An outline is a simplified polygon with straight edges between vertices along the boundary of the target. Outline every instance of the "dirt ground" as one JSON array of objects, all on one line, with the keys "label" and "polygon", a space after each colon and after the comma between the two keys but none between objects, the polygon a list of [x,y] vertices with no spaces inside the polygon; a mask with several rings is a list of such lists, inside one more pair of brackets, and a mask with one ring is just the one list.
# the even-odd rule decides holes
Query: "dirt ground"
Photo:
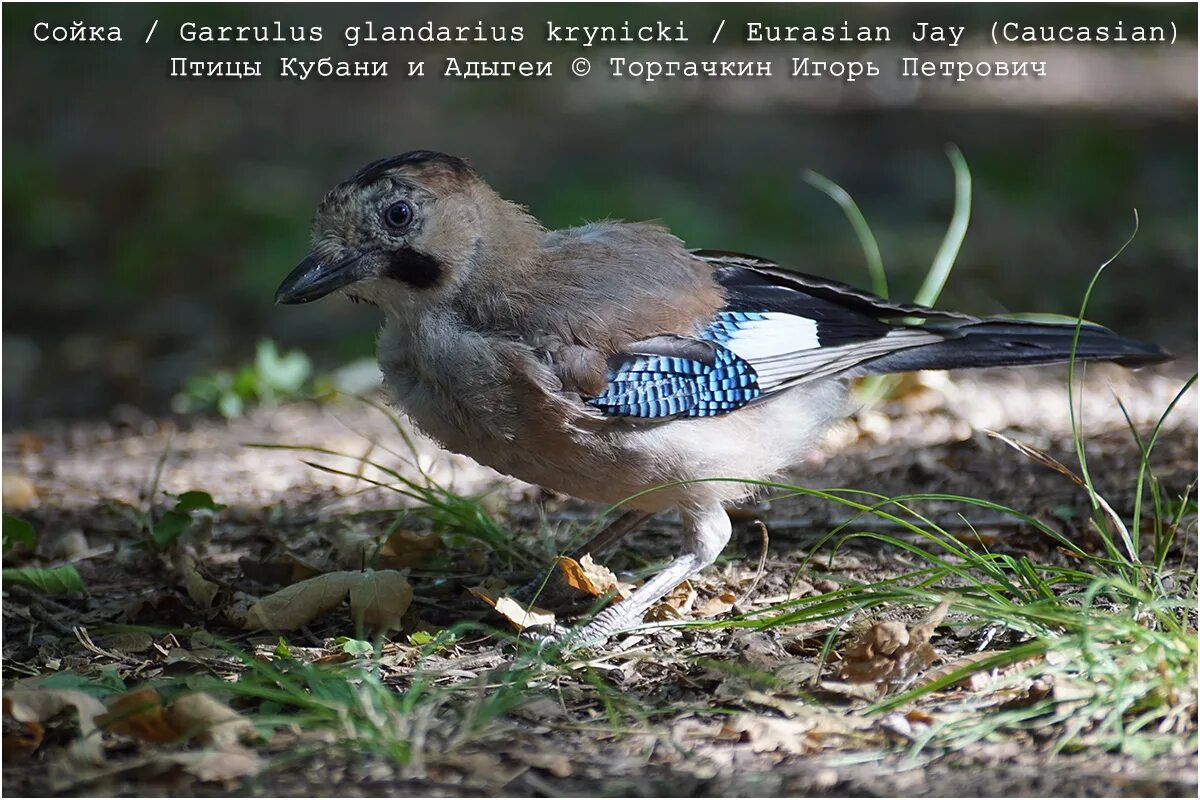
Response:
[{"label": "dirt ground", "polygon": [[[109,743],[110,769],[64,777],[60,766],[70,738],[50,738],[30,756],[4,758],[5,795],[72,794],[435,795],[517,795],[1196,796],[1195,716],[1177,751],[1146,759],[1086,748],[1056,753],[1034,728],[1019,735],[997,735],[957,749],[915,748],[902,722],[884,720],[792,744],[775,744],[755,726],[782,724],[800,711],[783,703],[764,710],[733,690],[737,668],[816,670],[810,629],[773,630],[669,628],[617,638],[612,652],[588,663],[628,705],[618,725],[595,712],[596,699],[566,679],[467,738],[456,737],[451,716],[432,711],[420,757],[404,763],[352,747],[313,747],[305,731],[277,734],[259,750],[267,765],[250,778],[212,782],[134,763]],[[29,487],[18,505],[40,534],[37,547],[5,565],[75,563],[88,591],[51,598],[6,586],[4,604],[4,680],[6,691],[60,671],[117,674],[126,686],[189,669],[221,673],[213,664],[182,664],[185,649],[161,645],[204,630],[248,648],[271,648],[278,637],[243,633],[200,608],[165,559],[143,547],[138,515],[169,507],[165,492],[205,491],[223,505],[198,549],[204,575],[226,590],[265,594],[267,565],[286,557],[316,565],[336,564],[339,532],[384,527],[403,497],[307,466],[306,459],[355,473],[360,456],[398,464],[399,438],[386,414],[352,399],[260,409],[237,421],[149,418],[130,410],[106,421],[50,424],[5,433],[3,443],[6,511],[13,511],[9,489]],[[1060,522],[1066,534],[1086,544],[1087,496],[1068,481],[983,432],[992,429],[1074,464],[1063,368],[921,378],[888,404],[845,422],[789,480],[813,488],[854,487],[890,495],[925,490],[981,497]],[[819,538],[850,516],[843,507],[810,498],[767,499],[736,513],[734,539],[721,561],[694,582],[694,606],[752,588],[763,541],[752,519],[762,519],[770,534],[764,572],[742,607],[765,607],[795,592],[795,583],[879,579],[917,568],[912,554],[859,539],[804,568]],[[1120,397],[1140,430],[1148,430],[1186,379],[1191,368],[1179,364],[1133,373],[1105,366],[1089,369],[1083,403],[1089,461],[1098,489],[1121,514],[1132,508],[1138,454],[1113,397]],[[460,495],[495,489],[484,505],[549,559],[579,525],[591,522],[601,509],[509,480],[417,438],[420,466]],[[419,624],[430,629],[484,616],[463,586],[498,578],[517,585],[535,572],[450,540],[446,547],[463,547],[454,580],[412,569]],[[930,502],[921,507],[933,520],[961,528],[960,511],[993,551],[1053,561],[1056,550],[1031,528],[995,512]],[[1168,493],[1180,493],[1197,479],[1197,410],[1194,390],[1182,400],[1161,436],[1151,464]],[[670,556],[679,525],[668,516],[651,522],[609,557],[608,564],[620,577]],[[512,652],[489,638],[464,639],[426,665],[470,681],[512,658]],[[336,637],[354,635],[347,613],[328,613],[289,640],[296,652],[327,653]],[[939,663],[997,644],[978,626],[935,636]],[[139,649],[128,643],[128,624],[174,631]],[[1195,517],[1175,547],[1183,564],[1195,563]],[[382,676],[399,690],[411,679],[411,665],[399,657]],[[343,456],[251,447],[254,443],[314,446]],[[836,726],[843,697],[827,696],[827,723]]]}]

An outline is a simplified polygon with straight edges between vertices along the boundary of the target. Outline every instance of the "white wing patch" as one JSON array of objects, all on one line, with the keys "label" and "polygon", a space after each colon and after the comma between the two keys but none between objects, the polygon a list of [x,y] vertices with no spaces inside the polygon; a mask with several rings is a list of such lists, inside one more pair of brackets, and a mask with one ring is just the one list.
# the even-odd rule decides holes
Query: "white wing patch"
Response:
[{"label": "white wing patch", "polygon": [[740,323],[739,328],[725,345],[746,361],[753,362],[786,353],[811,349],[819,346],[816,321],[791,314],[775,312],[762,313],[762,318]]},{"label": "white wing patch", "polygon": [[895,351],[943,340],[942,336],[918,328],[894,330],[879,338],[845,345],[822,347],[819,342],[817,322],[812,319],[780,312],[766,312],[758,319],[739,321],[738,327],[723,344],[735,354],[753,366],[763,392],[841,373],[864,361]]},{"label": "white wing patch", "polygon": [[795,371],[789,369],[786,362],[797,353],[820,348],[816,320],[785,313],[768,312],[762,314],[761,318],[738,323],[739,327],[724,344],[738,356],[753,365],[758,375],[760,387],[765,391],[795,375]]}]

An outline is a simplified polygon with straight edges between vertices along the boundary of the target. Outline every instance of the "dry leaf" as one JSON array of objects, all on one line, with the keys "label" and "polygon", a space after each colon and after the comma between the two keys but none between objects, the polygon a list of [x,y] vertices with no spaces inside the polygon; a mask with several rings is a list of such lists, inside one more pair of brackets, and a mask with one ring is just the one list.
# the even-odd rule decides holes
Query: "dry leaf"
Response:
[{"label": "dry leaf", "polygon": [[579,561],[562,555],[556,559],[545,578],[536,587],[536,593],[531,599],[541,607],[566,612],[591,605],[596,598],[610,596],[618,600],[625,599],[630,593],[631,587],[618,581],[611,571],[593,561],[590,555],[586,555]]},{"label": "dry leaf", "polygon": [[174,564],[175,568],[182,578],[186,590],[190,598],[202,609],[206,611],[212,609],[217,596],[220,591],[220,586],[204,577],[200,570],[198,561],[190,552],[180,549],[175,553]]},{"label": "dry leaf", "polygon": [[70,530],[53,543],[53,553],[56,558],[70,561],[79,559],[89,552],[90,546],[85,535],[79,530]]},{"label": "dry leaf", "polygon": [[263,769],[266,762],[252,750],[235,745],[226,747],[212,748],[199,751],[161,754],[161,760],[178,766],[201,781],[228,782],[255,775]]},{"label": "dry leaf", "polygon": [[617,599],[625,599],[622,588],[614,574],[607,567],[595,563],[591,555],[587,553],[579,562],[567,556],[556,558],[555,567],[561,571],[567,584],[593,597],[599,597],[610,592],[615,592]]},{"label": "dry leaf", "polygon": [[528,606],[508,596],[502,596],[495,601],[494,610],[507,620],[519,631],[529,627],[553,627],[555,623],[555,613],[533,606]]},{"label": "dry leaf", "polygon": [[145,652],[153,647],[154,639],[150,634],[142,631],[124,631],[104,636],[100,643],[105,649],[122,654]]},{"label": "dry leaf", "polygon": [[142,689],[122,694],[109,702],[107,713],[97,718],[97,724],[109,732],[141,740],[160,744],[174,742],[180,738],[181,732],[165,715],[163,700],[155,689]]},{"label": "dry leaf", "polygon": [[77,715],[81,738],[72,746],[72,755],[88,762],[99,763],[103,762],[103,746],[96,720],[105,710],[104,705],[98,700],[78,690],[54,689],[30,689],[26,690],[7,690],[3,696],[3,709],[5,715],[23,724],[28,736],[18,742],[28,745],[32,739],[37,738],[40,745],[41,725],[68,708],[73,708]]},{"label": "dry leaf", "polygon": [[805,580],[795,579],[788,585],[788,592],[784,594],[776,594],[758,597],[750,601],[753,606],[767,606],[779,604],[817,593],[815,586]]},{"label": "dry leaf", "polygon": [[714,617],[726,613],[731,610],[737,598],[735,594],[727,591],[706,600],[695,608],[696,615],[702,618]]},{"label": "dry leaf", "polygon": [[798,721],[755,714],[744,713],[737,715],[724,724],[722,731],[723,735],[735,735],[741,740],[749,743],[753,752],[760,753],[778,751],[793,754],[805,754],[817,748],[818,742],[809,740],[807,734],[814,728],[809,720]]},{"label": "dry leaf", "polygon": [[11,513],[24,511],[34,507],[38,504],[38,493],[32,481],[25,475],[17,472],[5,471],[2,476],[2,497],[4,512]]},{"label": "dry leaf", "polygon": [[821,691],[851,701],[864,701],[871,702],[879,698],[884,692],[881,684],[873,683],[855,683],[823,680],[817,685]]},{"label": "dry leaf", "polygon": [[247,613],[245,627],[249,629],[292,630],[299,628],[321,615],[336,608],[344,601],[351,587],[359,581],[360,572],[331,572],[284,588],[257,601]]},{"label": "dry leaf", "polygon": [[349,589],[349,596],[353,618],[372,634],[383,634],[399,628],[401,619],[412,603],[413,591],[405,575],[393,570],[361,572],[360,580]]},{"label": "dry leaf", "polygon": [[909,723],[925,725],[931,725],[934,721],[934,717],[923,710],[917,709],[913,709],[904,714]]},{"label": "dry leaf", "polygon": [[872,682],[879,684],[904,682],[934,662],[938,656],[930,642],[934,631],[948,610],[951,599],[944,600],[923,620],[910,628],[902,623],[893,621],[878,622],[856,637],[841,653],[843,659],[838,674],[839,678],[856,683]]},{"label": "dry leaf", "polygon": [[408,530],[396,530],[381,545],[377,531],[351,528],[339,531],[335,538],[335,547],[339,562],[354,570],[369,566],[379,569],[404,569],[419,566],[427,562],[444,548],[444,543],[440,536]]},{"label": "dry leaf", "polygon": [[939,371],[920,371],[897,375],[889,393],[889,400],[900,404],[904,411],[910,414],[929,413],[946,405],[946,392],[952,385],[946,373]]},{"label": "dry leaf", "polygon": [[244,627],[249,629],[294,630],[339,606],[350,595],[353,615],[372,629],[381,631],[395,626],[411,603],[412,591],[405,577],[398,572],[387,570],[359,572],[332,572],[289,586],[258,601],[247,612]]},{"label": "dry leaf", "polygon": [[362,569],[368,562],[370,557],[378,546],[378,533],[360,528],[344,528],[337,531],[333,541],[338,563],[352,569]]},{"label": "dry leaf", "polygon": [[690,581],[685,580],[674,588],[656,604],[646,612],[644,619],[652,622],[682,619],[691,609],[696,599],[696,593]]},{"label": "dry leaf", "polygon": [[167,708],[166,717],[182,736],[215,745],[219,748],[230,748],[245,740],[255,737],[256,732],[251,722],[231,708],[206,693],[190,693],[179,696]]},{"label": "dry leaf", "polygon": [[13,438],[16,451],[23,454],[40,452],[44,449],[46,444],[45,440],[30,432],[22,432],[17,434]]},{"label": "dry leaf", "polygon": [[392,533],[376,554],[374,565],[379,569],[395,569],[416,567],[426,563],[443,549],[444,543],[440,536],[433,534],[427,534],[406,530],[398,530]]},{"label": "dry leaf", "polygon": [[[996,656],[1001,651],[995,650],[985,650],[959,656],[932,669],[923,676],[922,684],[927,684],[941,679],[971,664]],[[981,690],[996,680],[996,673],[994,669],[987,672],[974,672],[967,675],[955,685],[973,691]],[[1032,663],[1031,659],[1021,663]]]},{"label": "dry leaf", "polygon": [[321,574],[321,569],[292,554],[287,553],[267,561],[245,558],[239,559],[239,565],[245,577],[260,584],[272,586],[284,586],[303,581]]},{"label": "dry leaf", "polygon": [[878,723],[881,729],[896,736],[910,741],[915,738],[911,723],[905,715],[898,712],[894,712],[881,719]]},{"label": "dry leaf", "polygon": [[764,706],[775,709],[788,718],[793,718],[803,715],[806,709],[805,704],[749,688],[739,698],[744,702]]},{"label": "dry leaf", "polygon": [[555,623],[555,614],[548,610],[519,601],[507,595],[497,596],[492,595],[483,585],[468,587],[470,593],[491,607],[519,631],[529,627],[553,627]]},{"label": "dry leaf", "polygon": [[536,749],[526,746],[518,746],[504,752],[506,756],[518,762],[534,768],[545,770],[557,778],[565,778],[572,775],[573,769],[570,760],[560,751],[539,745]]}]

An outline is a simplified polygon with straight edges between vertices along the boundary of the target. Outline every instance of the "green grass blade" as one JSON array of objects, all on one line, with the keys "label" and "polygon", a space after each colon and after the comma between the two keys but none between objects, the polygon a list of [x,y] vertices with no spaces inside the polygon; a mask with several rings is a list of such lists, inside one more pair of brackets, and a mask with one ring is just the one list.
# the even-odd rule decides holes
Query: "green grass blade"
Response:
[{"label": "green grass blade", "polygon": [[960,250],[970,222],[972,195],[972,177],[968,166],[960,150],[955,145],[947,145],[947,155],[953,168],[955,179],[955,204],[950,224],[928,272],[914,299],[915,303],[930,306],[935,304],[948,278]]}]

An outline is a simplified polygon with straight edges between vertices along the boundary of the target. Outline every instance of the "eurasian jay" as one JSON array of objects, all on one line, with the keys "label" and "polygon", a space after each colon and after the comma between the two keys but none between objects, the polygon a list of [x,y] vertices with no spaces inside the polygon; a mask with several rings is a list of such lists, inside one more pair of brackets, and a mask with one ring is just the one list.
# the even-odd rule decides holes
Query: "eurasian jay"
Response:
[{"label": "eurasian jay", "polygon": [[[314,216],[311,253],[285,278],[276,295],[277,303],[307,303],[337,291],[376,305],[385,316],[377,351],[387,391],[414,423],[443,446],[511,476],[571,495],[612,505],[629,499],[630,517],[674,509],[682,516],[683,534],[679,555],[626,599],[605,609],[568,639],[576,646],[594,644],[635,623],[672,588],[713,562],[729,540],[732,526],[723,506],[751,495],[755,486],[724,479],[767,480],[800,461],[830,424],[846,413],[847,380],[859,376],[931,369],[1049,364],[1075,358],[1135,366],[1166,360],[1165,351],[1092,324],[1061,324],[985,318],[885,300],[847,285],[786,270],[762,258],[691,249],[658,224],[601,222],[550,232],[523,208],[498,196],[462,159],[430,151],[414,151],[370,163],[328,193]],[[609,540],[631,527],[617,525]]]}]

